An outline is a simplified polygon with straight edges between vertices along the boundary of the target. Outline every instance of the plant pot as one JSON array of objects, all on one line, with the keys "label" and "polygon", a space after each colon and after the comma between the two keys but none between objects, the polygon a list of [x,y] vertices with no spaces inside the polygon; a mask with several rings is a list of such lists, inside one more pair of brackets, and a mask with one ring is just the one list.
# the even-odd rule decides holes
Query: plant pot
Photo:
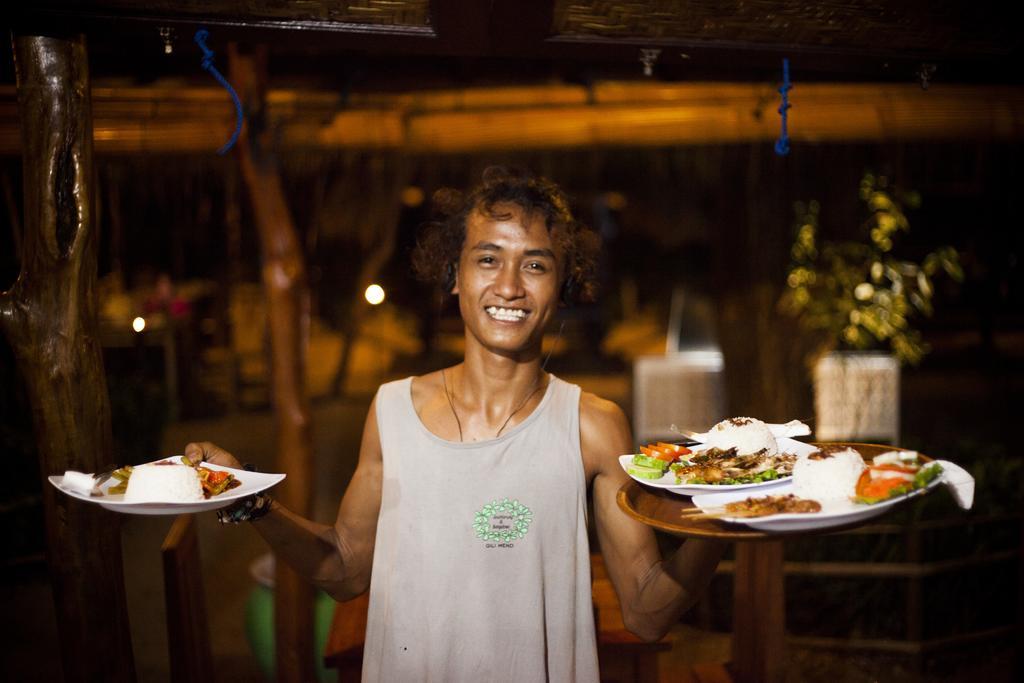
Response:
[{"label": "plant pot", "polygon": [[822,441],[845,440],[896,444],[899,439],[900,367],[897,359],[891,354],[880,352],[856,351],[834,351],[823,356],[814,367],[815,439]]}]

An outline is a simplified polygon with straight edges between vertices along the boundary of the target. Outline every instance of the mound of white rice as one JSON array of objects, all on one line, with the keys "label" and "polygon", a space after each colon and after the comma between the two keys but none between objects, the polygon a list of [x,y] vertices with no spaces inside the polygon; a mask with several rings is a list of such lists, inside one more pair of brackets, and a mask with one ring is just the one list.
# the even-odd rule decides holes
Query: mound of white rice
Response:
[{"label": "mound of white rice", "polygon": [[861,455],[851,447],[843,448],[825,448],[798,458],[793,469],[793,493],[799,497],[818,501],[847,499],[854,495],[856,484],[865,468],[865,463]]},{"label": "mound of white rice", "polygon": [[204,500],[201,482],[195,469],[184,464],[152,464],[135,466],[132,470],[124,497],[124,502],[139,503],[183,503],[200,502]]},{"label": "mound of white rice", "polygon": [[709,431],[706,443],[710,447],[722,449],[736,448],[739,455],[749,455],[764,450],[770,455],[778,454],[778,446],[775,438],[767,426],[761,421],[754,418],[744,417],[737,417],[725,420],[717,424]]}]

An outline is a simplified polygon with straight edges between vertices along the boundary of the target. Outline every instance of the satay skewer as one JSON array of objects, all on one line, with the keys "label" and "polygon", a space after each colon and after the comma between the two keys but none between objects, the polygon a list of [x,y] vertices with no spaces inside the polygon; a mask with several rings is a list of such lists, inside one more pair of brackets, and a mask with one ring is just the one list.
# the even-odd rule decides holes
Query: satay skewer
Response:
[{"label": "satay skewer", "polygon": [[739,517],[748,516],[741,513],[728,512],[724,508],[710,509],[704,509],[695,507],[681,512],[681,516],[691,519],[698,518],[712,519],[724,517]]}]

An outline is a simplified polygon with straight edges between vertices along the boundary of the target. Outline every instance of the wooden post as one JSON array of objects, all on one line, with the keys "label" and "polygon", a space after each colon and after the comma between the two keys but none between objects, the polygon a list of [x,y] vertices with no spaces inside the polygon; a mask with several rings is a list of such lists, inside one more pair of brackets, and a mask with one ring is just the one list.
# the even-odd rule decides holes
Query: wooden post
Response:
[{"label": "wooden post", "polygon": [[[249,192],[261,245],[263,281],[266,293],[271,349],[271,394],[275,410],[277,441],[276,469],[289,475],[274,492],[282,503],[297,514],[308,517],[312,514],[312,441],[310,408],[305,382],[306,359],[310,327],[309,288],[301,243],[289,210],[278,170],[268,147],[272,138],[250,127],[240,141],[238,152],[243,180]],[[274,605],[277,681],[304,683],[314,679],[313,624],[313,589],[283,562],[277,562]],[[231,77],[248,112],[248,122],[261,121],[265,103],[265,49],[254,55],[243,55],[236,49],[231,50]]]},{"label": "wooden post", "polygon": [[[721,228],[714,242],[712,279],[716,294],[716,325],[724,362],[728,414],[734,416],[750,415],[772,423],[813,416],[812,391],[807,361],[811,349],[819,340],[795,333],[795,321],[780,310],[778,302],[785,289],[785,272],[792,242],[789,216],[794,170],[789,160],[775,156],[764,144],[726,151],[737,162],[741,154],[746,156],[747,172],[744,181],[722,189],[716,207],[721,213]],[[783,223],[776,223],[777,216],[783,216]]]},{"label": "wooden post", "polygon": [[360,194],[362,202],[353,197],[351,204],[353,212],[357,212],[362,230],[374,236],[372,243],[361,260],[361,266],[350,296],[353,304],[342,325],[343,343],[338,363],[330,388],[331,394],[336,397],[344,395],[353,350],[358,339],[361,324],[369,308],[362,301],[364,288],[373,283],[394,252],[396,246],[400,208],[399,194],[407,178],[407,165],[404,158],[399,156],[372,159],[359,170],[363,178],[357,181],[354,177],[341,182],[360,183],[352,192]]},{"label": "wooden post", "polygon": [[176,518],[165,538],[161,549],[163,564],[169,659],[171,679],[175,683],[209,683],[217,679],[213,665],[198,535],[194,514],[183,514]]},{"label": "wooden post", "polygon": [[[810,383],[806,367],[807,342],[793,332],[793,322],[782,315],[777,304],[783,288],[790,241],[786,225],[767,224],[763,216],[780,215],[770,210],[786,184],[786,161],[771,157],[762,144],[730,152],[747,154],[748,169],[744,183],[720,197],[724,216],[722,233],[716,241],[714,277],[717,294],[717,329],[724,360],[728,414],[756,416],[767,421],[780,422],[812,415]],[[738,681],[781,681],[785,673],[785,614],[782,542],[738,543],[734,581],[734,614],[733,659]]]},{"label": "wooden post", "polygon": [[[109,402],[96,326],[97,235],[94,224],[91,105],[85,38],[20,35],[13,40],[22,139],[25,211],[20,275],[11,289],[0,296],[0,324],[11,344],[27,386],[42,476],[61,474],[67,469],[96,472],[113,460]],[[43,492],[48,553],[65,681],[131,681],[135,674],[127,613],[118,517],[94,505],[78,502],[44,483]]]},{"label": "wooden post", "polygon": [[225,176],[224,209],[228,265],[227,272],[226,294],[223,298],[221,314],[226,330],[222,343],[227,351],[228,374],[227,407],[229,413],[235,413],[239,407],[241,360],[236,354],[236,336],[241,332],[234,327],[233,306],[242,278],[242,235],[241,202],[239,185],[238,170],[234,165],[228,165]]},{"label": "wooden post", "polygon": [[760,542],[738,543],[736,547],[733,620],[732,661],[735,668],[736,680],[740,683],[779,683],[785,677],[785,617],[783,565],[784,551],[782,540]]}]

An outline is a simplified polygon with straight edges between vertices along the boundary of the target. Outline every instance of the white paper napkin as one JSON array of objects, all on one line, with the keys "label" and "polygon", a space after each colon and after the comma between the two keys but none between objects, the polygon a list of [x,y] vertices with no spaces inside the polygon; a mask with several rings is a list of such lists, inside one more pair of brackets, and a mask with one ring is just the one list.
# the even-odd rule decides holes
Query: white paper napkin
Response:
[{"label": "white paper napkin", "polygon": [[973,504],[975,485],[975,480],[966,470],[952,462],[938,459],[937,463],[944,469],[941,475],[943,482],[950,491],[959,507],[966,510],[971,508]]},{"label": "white paper napkin", "polygon": [[783,424],[766,424],[775,438],[783,437],[790,438],[798,436],[805,436],[811,434],[810,426],[798,420],[792,420]]},{"label": "white paper napkin", "polygon": [[[811,434],[810,427],[798,420],[793,420],[784,424],[770,423],[766,423],[765,427],[768,427],[773,436],[777,438],[790,438],[798,436],[805,436]],[[709,432],[693,434],[692,438],[698,442],[703,443],[707,441],[710,435],[710,430]]]},{"label": "white paper napkin", "polygon": [[60,484],[65,488],[85,494],[89,494],[92,490],[96,482],[93,475],[76,471],[68,470],[64,474]]}]

